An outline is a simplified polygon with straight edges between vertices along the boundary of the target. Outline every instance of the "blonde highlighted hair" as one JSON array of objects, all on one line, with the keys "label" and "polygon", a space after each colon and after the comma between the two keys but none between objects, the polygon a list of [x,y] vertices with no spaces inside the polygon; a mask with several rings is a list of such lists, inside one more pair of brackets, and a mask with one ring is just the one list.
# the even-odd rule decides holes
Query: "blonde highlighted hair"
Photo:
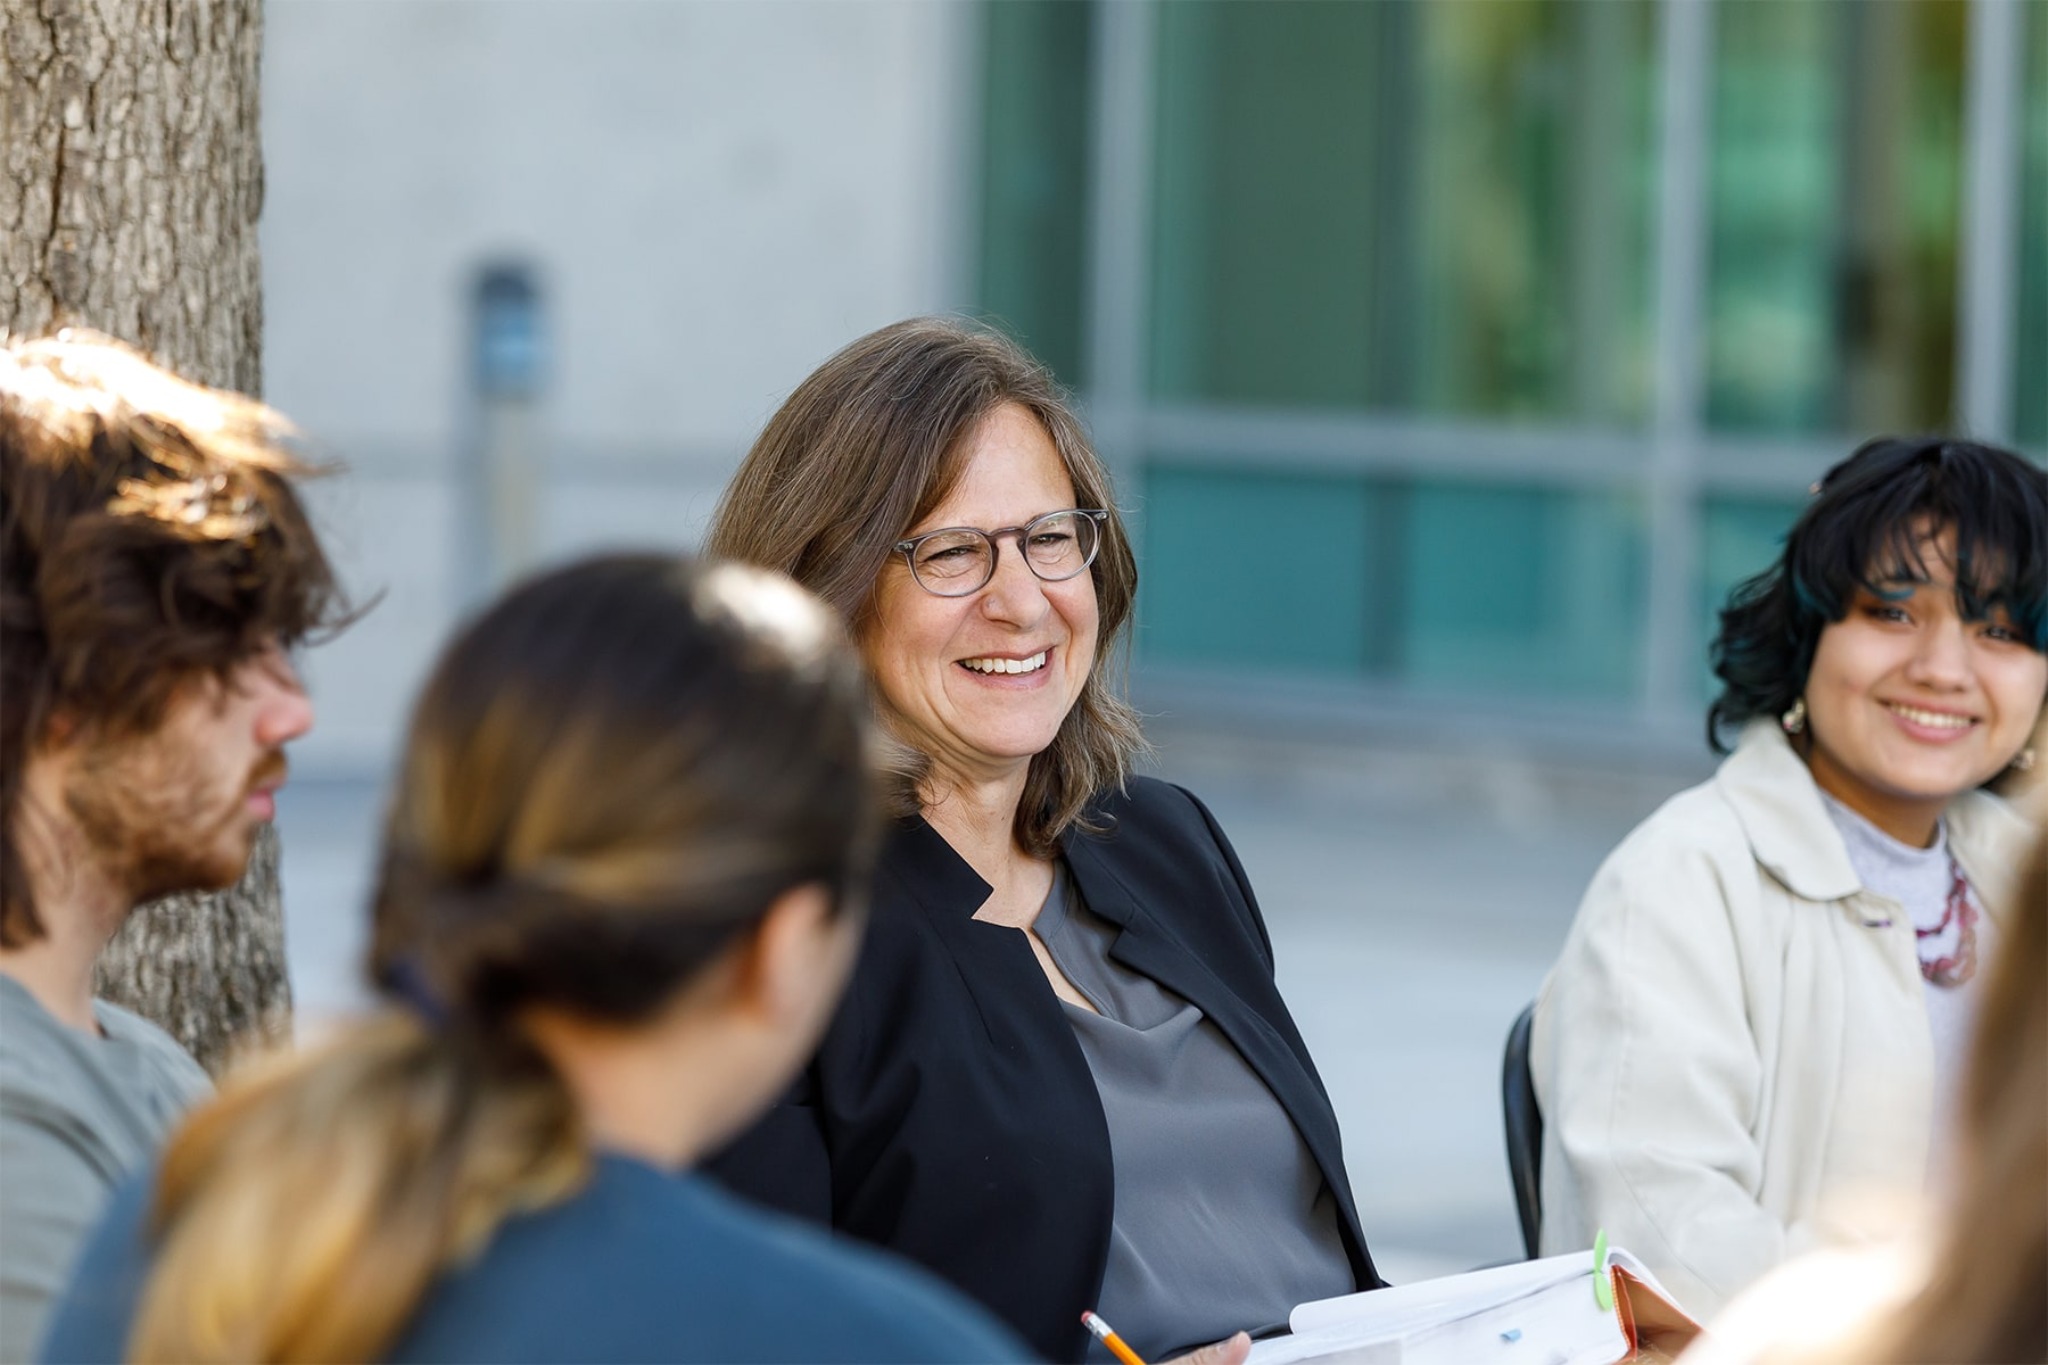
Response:
[{"label": "blonde highlighted hair", "polygon": [[653,1014],[792,886],[821,883],[845,906],[866,882],[877,820],[864,681],[840,628],[823,606],[781,577],[736,565],[701,567],[663,556],[613,556],[551,573],[516,591],[464,632],[444,657],[418,705],[388,825],[374,912],[373,976],[405,1003],[321,1049],[240,1075],[176,1134],[166,1151],[149,1216],[158,1252],[130,1334],[130,1358],[153,1361],[374,1359],[392,1346],[438,1275],[480,1247],[507,1215],[562,1200],[586,1179],[590,1163],[579,1118],[562,1081],[517,1027],[520,1011],[539,1004],[626,1026]]}]

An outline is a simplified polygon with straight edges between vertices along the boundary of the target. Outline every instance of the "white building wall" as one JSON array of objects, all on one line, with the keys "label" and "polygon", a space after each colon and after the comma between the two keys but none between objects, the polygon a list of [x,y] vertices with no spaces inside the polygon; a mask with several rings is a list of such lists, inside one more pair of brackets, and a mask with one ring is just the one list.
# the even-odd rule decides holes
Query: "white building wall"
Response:
[{"label": "white building wall", "polygon": [[467,422],[469,288],[480,263],[506,256],[532,261],[542,286],[551,361],[540,421],[547,470],[535,536],[544,559],[607,543],[693,544],[731,467],[783,395],[820,360],[856,335],[901,316],[959,305],[970,101],[967,10],[931,0],[736,0],[345,3],[341,0],[273,0],[267,8],[264,108],[267,196],[263,226],[267,396],[350,471],[320,488],[318,505],[352,587],[384,598],[361,623],[308,658],[320,723],[299,748],[302,772],[358,775],[384,771],[411,695],[459,609],[458,518],[470,515],[452,481]]}]

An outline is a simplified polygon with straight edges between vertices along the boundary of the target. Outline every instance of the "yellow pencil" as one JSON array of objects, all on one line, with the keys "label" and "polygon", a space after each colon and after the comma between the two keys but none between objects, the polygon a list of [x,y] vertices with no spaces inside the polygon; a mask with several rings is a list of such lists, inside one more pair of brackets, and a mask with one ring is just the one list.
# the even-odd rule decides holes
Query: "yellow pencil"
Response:
[{"label": "yellow pencil", "polygon": [[1105,1320],[1092,1311],[1083,1311],[1082,1320],[1089,1331],[1105,1344],[1122,1365],[1146,1365],[1142,1358],[1117,1335]]}]

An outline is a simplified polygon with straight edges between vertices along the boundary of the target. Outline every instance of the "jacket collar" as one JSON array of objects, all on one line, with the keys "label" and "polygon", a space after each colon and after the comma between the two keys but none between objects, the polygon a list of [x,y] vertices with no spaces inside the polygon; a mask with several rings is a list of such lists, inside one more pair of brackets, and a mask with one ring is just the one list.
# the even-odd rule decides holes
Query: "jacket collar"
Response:
[{"label": "jacket collar", "polygon": [[[919,814],[894,821],[885,837],[886,849],[880,863],[896,874],[915,899],[942,917],[970,920],[994,890],[932,825]],[[1090,911],[1125,929],[1138,912],[1133,898],[1101,859],[1092,838],[1071,829],[1060,837],[1061,852],[1079,879],[1087,867],[1083,888]]]},{"label": "jacket collar", "polygon": [[956,913],[961,920],[970,919],[990,895],[993,889],[922,816],[913,815],[894,822],[888,830],[880,866],[899,879],[913,898],[942,919]]},{"label": "jacket collar", "polygon": [[2021,876],[2028,852],[2044,832],[2011,804],[1985,791],[1971,791],[1955,799],[1945,813],[1951,850],[1976,891],[1978,902],[1995,923],[2004,924],[2017,908]]},{"label": "jacket collar", "polygon": [[1733,809],[1759,864],[1801,898],[1816,901],[1841,900],[1862,889],[1843,842],[1804,761],[1795,753],[1774,718],[1760,717],[1747,723],[1735,752],[1719,768],[1713,782]]},{"label": "jacket collar", "polygon": [[[1109,950],[1113,958],[1195,1004],[1219,1028],[1262,1079],[1294,1122],[1335,1190],[1342,1191],[1353,1224],[1335,1127],[1305,1096],[1316,1087],[1287,1043],[1261,1014],[1220,978],[1214,967],[1153,917],[1127,882],[1113,853],[1114,835],[1093,835],[1071,830],[1061,837],[1061,849],[1088,910],[1119,928]],[[941,835],[921,817],[909,817],[892,827],[884,863],[923,909],[956,955],[975,958],[1006,941],[972,918],[992,889]]]},{"label": "jacket collar", "polygon": [[[1828,815],[1817,784],[1774,720],[1760,717],[1745,727],[1736,750],[1717,772],[1714,783],[1735,812],[1758,862],[1799,897],[1814,901],[1843,899],[1863,890],[1838,830]],[[1988,793],[1970,790],[1952,800],[1943,815],[1951,850],[1973,887],[1979,904],[1997,921],[2002,921],[2015,893],[2020,852],[2037,832],[2009,805]]]}]

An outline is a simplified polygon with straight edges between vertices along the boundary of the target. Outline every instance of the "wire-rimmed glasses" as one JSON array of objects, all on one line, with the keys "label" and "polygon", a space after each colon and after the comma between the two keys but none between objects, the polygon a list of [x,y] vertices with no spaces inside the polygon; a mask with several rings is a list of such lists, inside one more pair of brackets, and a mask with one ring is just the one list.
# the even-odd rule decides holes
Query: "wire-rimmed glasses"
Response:
[{"label": "wire-rimmed glasses", "polygon": [[1089,568],[1099,551],[1107,510],[1070,509],[1047,513],[1024,525],[986,530],[969,527],[944,528],[895,543],[893,551],[902,554],[916,582],[927,592],[944,597],[965,596],[978,591],[993,578],[1001,539],[1015,539],[1028,569],[1043,582],[1060,582],[1075,577]]}]

